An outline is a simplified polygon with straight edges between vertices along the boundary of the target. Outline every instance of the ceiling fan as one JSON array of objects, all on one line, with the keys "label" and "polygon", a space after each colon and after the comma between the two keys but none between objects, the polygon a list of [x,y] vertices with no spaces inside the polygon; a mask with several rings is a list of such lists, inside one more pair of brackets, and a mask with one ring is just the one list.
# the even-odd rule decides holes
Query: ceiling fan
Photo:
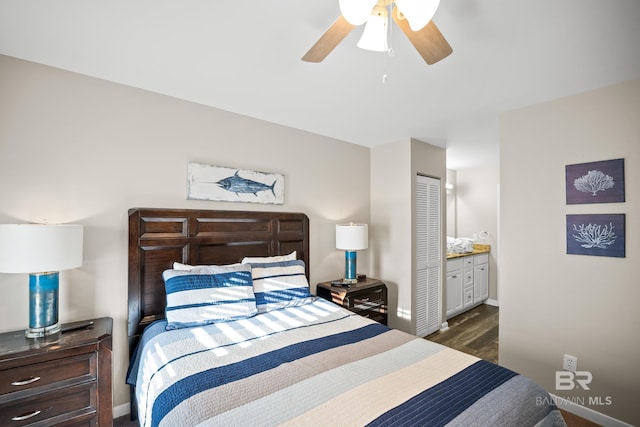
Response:
[{"label": "ceiling fan", "polygon": [[441,60],[452,53],[452,48],[431,19],[437,10],[440,0],[339,0],[341,15],[301,59],[307,62],[320,62],[357,26],[366,22],[362,37],[357,46],[367,50],[387,51],[387,31],[389,8],[394,21],[410,41],[427,64],[431,65]]}]

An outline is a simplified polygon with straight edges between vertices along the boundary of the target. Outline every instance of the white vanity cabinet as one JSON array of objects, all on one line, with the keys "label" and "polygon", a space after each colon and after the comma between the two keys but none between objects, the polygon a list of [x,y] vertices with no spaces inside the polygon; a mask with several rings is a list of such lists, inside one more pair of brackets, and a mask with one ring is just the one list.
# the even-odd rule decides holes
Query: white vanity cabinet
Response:
[{"label": "white vanity cabinet", "polygon": [[447,299],[446,316],[448,319],[469,309],[479,304],[488,299],[489,269],[489,253],[473,254],[447,259],[446,292]]},{"label": "white vanity cabinet", "polygon": [[466,309],[470,307],[474,304],[474,271],[473,256],[467,256],[462,258],[463,262],[463,291],[462,289],[463,297],[463,308]]},{"label": "white vanity cabinet", "polygon": [[462,258],[447,260],[446,289],[446,303],[447,301],[446,313],[447,319],[456,313],[461,312],[463,307],[463,262]]},{"label": "white vanity cabinet", "polygon": [[474,266],[473,271],[474,304],[480,303],[488,299],[489,275],[489,263],[488,254],[473,255]]}]

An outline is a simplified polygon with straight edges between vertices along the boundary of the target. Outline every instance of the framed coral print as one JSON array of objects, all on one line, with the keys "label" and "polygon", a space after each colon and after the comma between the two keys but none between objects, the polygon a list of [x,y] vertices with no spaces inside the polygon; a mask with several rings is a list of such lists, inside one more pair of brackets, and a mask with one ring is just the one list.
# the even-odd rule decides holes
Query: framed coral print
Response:
[{"label": "framed coral print", "polygon": [[606,203],[625,202],[624,169],[624,158],[604,161],[570,165],[566,165],[566,204]]},{"label": "framed coral print", "polygon": [[596,256],[616,257],[625,258],[625,214],[577,214],[575,215],[567,215],[566,220],[566,230],[567,254],[587,255]]}]

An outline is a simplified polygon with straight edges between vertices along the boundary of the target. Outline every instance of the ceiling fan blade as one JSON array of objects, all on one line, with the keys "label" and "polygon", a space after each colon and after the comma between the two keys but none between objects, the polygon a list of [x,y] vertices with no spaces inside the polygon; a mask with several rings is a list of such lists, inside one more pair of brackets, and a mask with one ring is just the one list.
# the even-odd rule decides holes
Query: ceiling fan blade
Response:
[{"label": "ceiling fan blade", "polygon": [[407,20],[398,16],[398,10],[395,6],[392,14],[394,20],[417,50],[427,64],[431,65],[443,59],[452,53],[452,49],[433,21],[431,21],[423,28],[415,32],[410,29],[409,24]]},{"label": "ceiling fan blade", "polygon": [[321,61],[356,27],[345,20],[344,16],[340,16],[324,34],[320,38],[302,58],[303,61],[317,63]]}]

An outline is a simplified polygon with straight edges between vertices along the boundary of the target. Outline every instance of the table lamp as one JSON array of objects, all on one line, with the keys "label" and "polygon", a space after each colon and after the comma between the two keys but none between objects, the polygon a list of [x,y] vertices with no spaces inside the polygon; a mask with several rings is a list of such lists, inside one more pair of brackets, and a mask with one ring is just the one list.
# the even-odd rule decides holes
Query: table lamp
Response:
[{"label": "table lamp", "polygon": [[76,268],[82,265],[83,237],[83,226],[74,224],[56,225],[30,224],[0,224],[0,272],[9,273],[29,273],[29,327],[25,332],[26,337],[31,338],[45,337],[59,332],[61,327],[58,318],[59,271]]},{"label": "table lamp", "polygon": [[345,250],[345,276],[343,282],[348,284],[352,284],[357,282],[356,272],[357,260],[356,250],[363,250],[368,248],[368,224],[358,224],[351,223],[336,225],[336,249]]}]

